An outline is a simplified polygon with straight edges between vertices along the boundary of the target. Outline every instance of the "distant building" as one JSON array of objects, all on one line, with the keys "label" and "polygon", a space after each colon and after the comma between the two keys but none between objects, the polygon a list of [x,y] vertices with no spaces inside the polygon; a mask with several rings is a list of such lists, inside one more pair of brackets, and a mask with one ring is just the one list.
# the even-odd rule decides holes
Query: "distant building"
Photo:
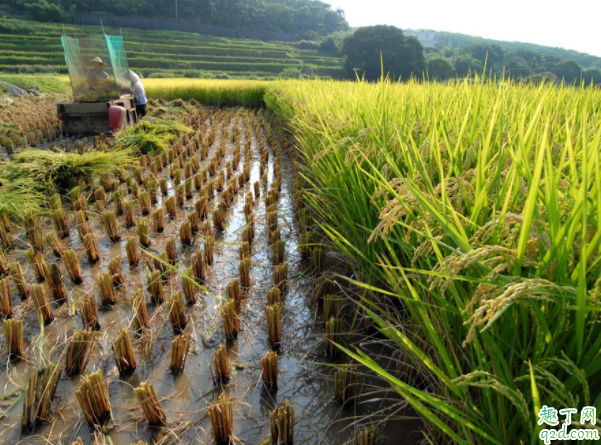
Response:
[{"label": "distant building", "polygon": [[421,44],[425,46],[433,46],[435,43],[436,32],[429,30],[415,30],[407,29],[402,31],[406,35],[416,37]]}]

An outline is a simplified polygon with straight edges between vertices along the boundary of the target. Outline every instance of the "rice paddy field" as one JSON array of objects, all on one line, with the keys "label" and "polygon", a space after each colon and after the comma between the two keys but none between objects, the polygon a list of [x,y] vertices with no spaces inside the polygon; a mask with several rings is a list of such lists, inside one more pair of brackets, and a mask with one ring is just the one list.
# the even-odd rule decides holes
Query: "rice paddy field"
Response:
[{"label": "rice paddy field", "polygon": [[[577,408],[571,426],[585,429],[592,444],[599,428],[579,414],[584,407],[599,407],[601,398],[600,265],[600,95],[599,90],[502,82],[477,77],[461,83],[346,83],[330,81],[236,82],[160,79],[148,83],[152,118],[113,137],[78,140],[57,139],[53,122],[42,123],[40,141],[19,140],[0,165],[2,224],[2,311],[5,321],[1,408],[3,441],[10,443],[130,443],[322,443],[326,444],[443,443],[478,444],[540,443],[538,414],[543,406]],[[55,144],[65,152],[47,150]]]},{"label": "rice paddy field", "polygon": [[[315,50],[300,49],[288,42],[267,42],[244,39],[233,39],[182,32],[168,31],[106,28],[107,33],[116,35],[123,34],[130,67],[145,76],[178,77],[207,77],[214,76],[240,78],[274,78],[286,68],[301,68],[307,75],[340,78],[344,75],[341,58],[325,55]],[[83,26],[54,24],[0,17],[0,72],[25,74],[42,73],[67,73],[60,38],[64,31],[70,36],[103,35],[100,26]]]}]

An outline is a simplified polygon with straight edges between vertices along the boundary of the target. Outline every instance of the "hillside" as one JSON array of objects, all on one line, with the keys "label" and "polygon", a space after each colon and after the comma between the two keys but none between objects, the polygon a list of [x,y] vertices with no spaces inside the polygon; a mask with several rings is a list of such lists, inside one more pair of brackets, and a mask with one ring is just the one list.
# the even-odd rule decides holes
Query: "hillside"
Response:
[{"label": "hillside", "polygon": [[460,50],[475,44],[498,45],[506,53],[525,51],[541,54],[546,56],[555,57],[562,60],[574,60],[584,68],[601,68],[601,57],[566,49],[546,46],[531,43],[503,41],[468,35],[457,33],[435,31],[435,40],[434,47],[440,49],[453,49]]},{"label": "hillside", "polygon": [[[194,33],[129,29],[118,30],[106,28],[107,34],[123,34],[130,66],[148,77],[255,77],[266,78],[275,77],[287,68],[300,68],[306,75],[339,77],[343,75],[341,59],[321,54],[317,50],[300,49],[298,44],[286,42],[267,42],[207,36]],[[11,73],[67,73],[60,38],[63,29],[61,25],[0,17],[0,72]],[[68,35],[100,34],[102,30],[97,26],[65,26]]]}]

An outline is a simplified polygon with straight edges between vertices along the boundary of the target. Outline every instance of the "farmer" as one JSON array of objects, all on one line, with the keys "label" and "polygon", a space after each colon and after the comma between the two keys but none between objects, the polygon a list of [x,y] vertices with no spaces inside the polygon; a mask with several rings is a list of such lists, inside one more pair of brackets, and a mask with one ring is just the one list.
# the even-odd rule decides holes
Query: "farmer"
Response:
[{"label": "farmer", "polygon": [[131,83],[131,89],[133,94],[135,98],[136,108],[136,112],[139,117],[142,117],[146,115],[147,97],[146,99],[144,87],[139,76],[131,70],[129,70],[129,76]]},{"label": "farmer", "polygon": [[109,78],[109,74],[105,70],[108,66],[100,57],[96,57],[89,61],[88,64],[87,76],[90,89],[96,89],[100,86],[102,82],[107,80]]}]

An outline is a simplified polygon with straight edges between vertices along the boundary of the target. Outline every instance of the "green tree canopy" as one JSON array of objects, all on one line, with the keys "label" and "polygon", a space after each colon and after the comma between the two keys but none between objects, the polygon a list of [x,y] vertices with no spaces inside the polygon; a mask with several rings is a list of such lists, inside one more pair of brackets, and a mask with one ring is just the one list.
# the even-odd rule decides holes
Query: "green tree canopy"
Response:
[{"label": "green tree canopy", "polygon": [[475,73],[481,73],[483,70],[483,66],[482,62],[478,60],[471,57],[466,56],[462,56],[457,58],[454,63],[455,69],[458,75],[464,77],[468,75],[472,75]]},{"label": "green tree canopy", "polygon": [[382,73],[382,61],[383,63],[384,73],[390,75],[394,79],[409,79],[412,75],[421,76],[425,67],[425,63],[422,45],[413,37],[406,37],[401,30],[393,26],[378,25],[358,29],[353,35],[346,38],[342,46],[341,53],[345,58],[345,68],[348,76],[353,79],[356,73],[371,81],[379,79]]},{"label": "green tree canopy", "polygon": [[433,80],[447,80],[455,75],[455,70],[450,60],[446,58],[440,57],[433,57],[427,61],[427,69],[429,78]]},{"label": "green tree canopy", "polygon": [[571,60],[566,60],[555,63],[552,69],[553,74],[557,77],[558,81],[559,80],[563,79],[565,83],[570,84],[579,83],[581,78],[582,73],[582,69],[575,61]]},{"label": "green tree canopy", "polygon": [[533,71],[528,61],[520,57],[516,56],[511,56],[505,63],[506,73],[509,77],[514,78],[525,78],[531,75]]},{"label": "green tree canopy", "polygon": [[601,86],[601,69],[597,68],[592,68],[585,70],[582,74],[582,76],[587,85],[592,84],[596,86]]}]

